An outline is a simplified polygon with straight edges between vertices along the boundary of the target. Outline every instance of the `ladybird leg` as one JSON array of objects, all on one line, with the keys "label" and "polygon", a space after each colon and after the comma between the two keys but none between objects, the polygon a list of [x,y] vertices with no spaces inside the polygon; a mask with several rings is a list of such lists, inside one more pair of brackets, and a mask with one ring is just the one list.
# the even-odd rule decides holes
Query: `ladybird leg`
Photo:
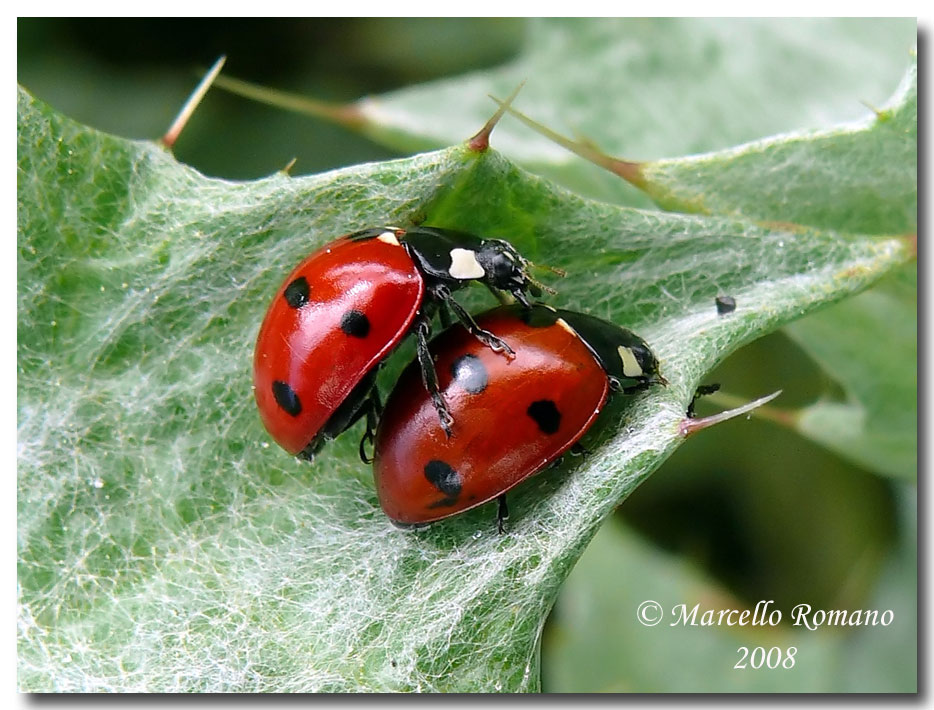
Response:
[{"label": "ladybird leg", "polygon": [[366,411],[366,426],[364,434],[361,438],[358,451],[360,459],[363,463],[368,465],[374,462],[374,458],[367,455],[366,450],[368,446],[373,446],[375,442],[375,425],[373,408],[369,399],[365,405]]},{"label": "ladybird leg", "polygon": [[515,299],[508,293],[492,286],[488,284],[484,284],[495,298],[499,301],[501,305],[507,306],[515,304]]},{"label": "ladybird leg", "polygon": [[582,457],[590,455],[590,451],[578,442],[574,443],[569,451],[572,456],[578,456]]},{"label": "ladybird leg", "polygon": [[505,493],[497,497],[498,504],[497,517],[497,529],[499,534],[501,535],[505,533],[505,523],[509,517],[509,513]]},{"label": "ladybird leg", "polygon": [[375,433],[378,422],[382,412],[382,407],[378,392],[374,386],[365,406],[366,422],[366,429],[359,446],[359,455],[364,464],[373,464],[374,458],[366,454],[366,447],[375,445]]},{"label": "ladybird leg", "polygon": [[446,330],[447,328],[451,327],[453,321],[449,308],[445,302],[442,302],[438,313],[442,328]]},{"label": "ladybird leg", "polygon": [[454,422],[441,395],[434,364],[428,346],[428,337],[430,333],[430,321],[421,318],[416,328],[416,350],[424,385],[428,391],[439,417],[442,429],[449,438],[452,434],[451,427]]},{"label": "ladybird leg", "polygon": [[360,442],[358,451],[360,459],[363,463],[368,465],[373,463],[374,458],[366,454],[367,444],[372,445],[373,441],[373,435],[368,426],[367,430],[363,435]]},{"label": "ladybird leg", "polygon": [[469,313],[448,293],[447,297],[445,301],[455,313],[462,324],[470,333],[482,343],[497,353],[503,352],[510,358],[515,356],[515,353],[507,343],[492,333],[479,327]]},{"label": "ladybird leg", "polygon": [[625,395],[632,395],[646,390],[650,388],[652,384],[652,382],[648,380],[642,380],[637,382],[637,384],[620,389],[621,393]]},{"label": "ladybird leg", "polygon": [[[531,304],[530,302],[522,290],[517,289],[512,292],[516,299],[521,303],[523,307],[527,308],[531,308]],[[533,295],[537,297],[541,295],[541,291],[539,289],[536,294],[534,291]]]},{"label": "ladybird leg", "polygon": [[374,426],[373,424],[374,431],[379,419],[382,415],[383,409],[378,390],[375,385],[370,394],[370,402],[374,419]]}]

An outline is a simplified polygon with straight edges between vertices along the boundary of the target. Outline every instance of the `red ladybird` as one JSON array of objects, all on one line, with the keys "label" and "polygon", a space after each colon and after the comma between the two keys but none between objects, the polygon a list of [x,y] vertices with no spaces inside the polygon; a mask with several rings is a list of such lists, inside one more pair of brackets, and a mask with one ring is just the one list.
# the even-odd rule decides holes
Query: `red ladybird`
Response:
[{"label": "red ladybird", "polygon": [[471,281],[480,281],[491,289],[507,291],[526,304],[526,291],[539,295],[538,284],[525,273],[529,263],[506,242],[438,228],[420,227],[406,230],[390,227],[370,229],[344,236],[314,252],[294,269],[279,289],[260,328],[254,356],[254,389],[263,424],[275,440],[290,453],[310,459],[325,441],[333,438],[366,415],[370,440],[380,408],[374,385],[377,367],[408,333],[414,329],[425,383],[444,430],[449,430],[451,419],[438,388],[427,347],[431,319],[438,308],[450,307],[473,336],[492,350],[513,355],[509,347],[497,337],[480,328],[450,294]]},{"label": "red ladybird", "polygon": [[495,498],[500,498],[499,527],[506,515],[504,494],[517,484],[548,466],[576,443],[592,425],[612,390],[637,391],[654,383],[667,384],[658,371],[658,361],[646,342],[630,331],[588,315],[537,305],[527,308],[518,305],[495,308],[478,317],[477,324],[509,342],[517,354],[512,361],[497,357],[481,346],[462,327],[451,327],[431,343],[430,349],[436,361],[440,390],[455,419],[450,438],[439,428],[432,404],[418,383],[418,368],[412,364],[403,374],[388,399],[376,433],[374,475],[381,507],[393,522],[404,525],[428,523],[471,509]]}]

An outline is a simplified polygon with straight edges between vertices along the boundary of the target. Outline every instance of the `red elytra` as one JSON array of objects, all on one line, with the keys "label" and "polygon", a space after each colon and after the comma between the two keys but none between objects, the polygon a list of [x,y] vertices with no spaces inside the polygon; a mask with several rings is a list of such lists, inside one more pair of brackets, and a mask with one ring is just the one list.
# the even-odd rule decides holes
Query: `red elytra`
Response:
[{"label": "red elytra", "polygon": [[371,440],[380,408],[374,381],[380,362],[412,331],[424,378],[442,427],[450,427],[450,415],[437,387],[428,349],[431,320],[436,311],[453,312],[475,338],[491,349],[512,356],[508,346],[495,336],[477,327],[469,314],[451,295],[472,282],[482,283],[496,293],[506,292],[527,305],[526,291],[539,296],[541,285],[527,274],[528,262],[507,241],[480,237],[460,231],[423,225],[406,229],[387,227],[373,228],[350,234],[326,245],[299,264],[280,287],[261,326],[254,357],[254,388],[263,423],[276,441],[289,452],[310,460],[324,442],[337,436],[365,415],[367,427],[359,452],[365,461],[364,444]]},{"label": "red elytra", "polygon": [[310,444],[352,392],[409,331],[424,296],[425,283],[412,259],[395,239],[378,237],[363,239],[347,236],[335,241],[306,258],[289,275],[277,293],[260,328],[254,359],[255,395],[263,423],[274,439],[291,454],[301,454]]},{"label": "red elytra", "polygon": [[549,323],[523,322],[516,307],[501,307],[477,318],[478,324],[511,344],[516,354],[514,360],[506,360],[485,349],[461,327],[452,327],[431,343],[441,390],[455,420],[450,438],[440,429],[430,400],[419,383],[419,370],[414,363],[405,371],[387,401],[376,436],[374,476],[381,506],[391,520],[405,525],[432,522],[480,505],[498,497],[558,458],[583,436],[606,402],[611,387],[606,371],[584,340],[561,319],[552,317]]}]

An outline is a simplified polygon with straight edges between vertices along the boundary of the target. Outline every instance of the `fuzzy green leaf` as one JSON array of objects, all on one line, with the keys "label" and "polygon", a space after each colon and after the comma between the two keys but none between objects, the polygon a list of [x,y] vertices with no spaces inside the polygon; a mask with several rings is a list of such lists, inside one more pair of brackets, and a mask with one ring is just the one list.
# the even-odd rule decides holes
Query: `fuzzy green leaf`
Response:
[{"label": "fuzzy green leaf", "polygon": [[[858,291],[911,257],[900,239],[848,236],[808,229],[791,231],[739,221],[644,212],[585,201],[525,173],[495,152],[476,154],[463,147],[299,179],[279,175],[246,184],[203,178],[154,144],[119,139],[76,125],[20,90],[18,102],[18,470],[19,684],[23,690],[155,691],[534,690],[539,687],[537,644],[541,626],[562,581],[600,523],[679,443],[678,423],[697,381],[732,349],[825,303]],[[380,512],[369,472],[357,459],[353,432],[331,445],[310,467],[272,447],[257,418],[250,389],[252,344],[268,300],[289,268],[311,250],[347,230],[414,220],[506,237],[534,261],[568,268],[560,301],[635,328],[653,345],[672,385],[613,406],[592,455],[574,470],[552,469],[523,486],[513,498],[510,534],[497,537],[490,510],[477,510],[412,534],[395,529]],[[712,299],[723,291],[737,297],[737,312],[718,318]],[[466,300],[471,309],[492,305],[478,292]]]},{"label": "fuzzy green leaf", "polygon": [[914,62],[892,100],[869,119],[855,125],[814,132],[783,135],[744,145],[722,152],[643,164],[638,172],[643,189],[661,206],[669,210],[740,216],[756,219],[786,221],[845,231],[886,234],[913,233],[917,228],[917,66]]},{"label": "fuzzy green leaf", "polygon": [[794,421],[799,431],[847,459],[872,470],[914,481],[917,473],[917,292],[911,276],[906,283],[887,283],[789,326],[787,332],[844,388],[850,399],[846,402],[819,401],[798,413]]},{"label": "fuzzy green leaf", "polygon": [[[719,153],[646,164],[639,169],[644,188],[661,205],[669,209],[744,216],[755,219],[787,221],[841,230],[871,233],[914,233],[917,229],[917,66],[913,63],[893,97],[873,118],[858,125],[805,134],[780,136]],[[845,457],[872,470],[911,479],[916,477],[917,379],[916,359],[917,289],[909,282],[895,295],[878,289],[795,324],[788,331],[844,389],[850,401],[843,403],[819,401],[796,417],[797,430]]]},{"label": "fuzzy green leaf", "polygon": [[[498,68],[408,88],[360,102],[365,132],[383,143],[407,150],[449,145],[468,135],[490,115],[489,93],[504,99],[521,81],[526,81],[515,107],[556,131],[592,142],[607,154],[632,160],[650,160],[724,149],[765,136],[859,119],[867,113],[860,100],[879,105],[887,99],[902,73],[916,39],[916,22],[911,19],[724,19],[630,18],[530,19],[524,47],[515,60]],[[587,164],[514,120],[505,120],[497,132],[497,146],[511,158],[582,193],[617,202],[648,205],[644,198],[617,178]]]},{"label": "fuzzy green leaf", "polygon": [[[659,205],[670,210],[800,224],[855,233],[912,234],[917,230],[917,68],[914,60],[893,97],[870,121],[825,130],[785,134],[720,152],[645,163],[623,163],[558,135],[555,140],[616,172],[644,190]],[[859,463],[877,471],[909,478],[915,476],[916,379],[915,355],[916,289],[909,289],[907,295],[883,308],[876,302],[886,296],[868,294],[856,302],[816,316],[811,324],[801,324],[797,339],[842,387],[850,403],[818,402],[796,419],[799,432]]]}]

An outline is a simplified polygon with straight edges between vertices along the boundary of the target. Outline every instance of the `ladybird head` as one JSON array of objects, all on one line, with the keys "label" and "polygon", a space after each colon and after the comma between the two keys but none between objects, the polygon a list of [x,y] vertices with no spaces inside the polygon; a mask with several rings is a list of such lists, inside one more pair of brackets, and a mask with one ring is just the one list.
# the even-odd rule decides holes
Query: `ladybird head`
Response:
[{"label": "ladybird head", "polygon": [[645,340],[633,332],[608,321],[585,314],[557,308],[554,312],[564,323],[571,327],[591,350],[600,362],[615,387],[627,389],[632,387],[641,388],[654,384],[668,385],[668,381],[660,373],[658,359]]},{"label": "ladybird head", "polygon": [[526,308],[531,305],[526,296],[527,292],[538,298],[544,290],[554,294],[554,291],[536,280],[529,273],[532,264],[517,251],[506,240],[488,239],[483,241],[481,248],[477,253],[477,261],[481,264],[485,274],[484,281],[492,288],[512,293]]},{"label": "ladybird head", "polygon": [[629,341],[627,344],[619,346],[620,357],[625,366],[629,355],[636,361],[637,369],[642,372],[636,378],[648,384],[661,384],[667,386],[668,382],[660,373],[658,359],[645,342],[638,338],[638,342]]}]

